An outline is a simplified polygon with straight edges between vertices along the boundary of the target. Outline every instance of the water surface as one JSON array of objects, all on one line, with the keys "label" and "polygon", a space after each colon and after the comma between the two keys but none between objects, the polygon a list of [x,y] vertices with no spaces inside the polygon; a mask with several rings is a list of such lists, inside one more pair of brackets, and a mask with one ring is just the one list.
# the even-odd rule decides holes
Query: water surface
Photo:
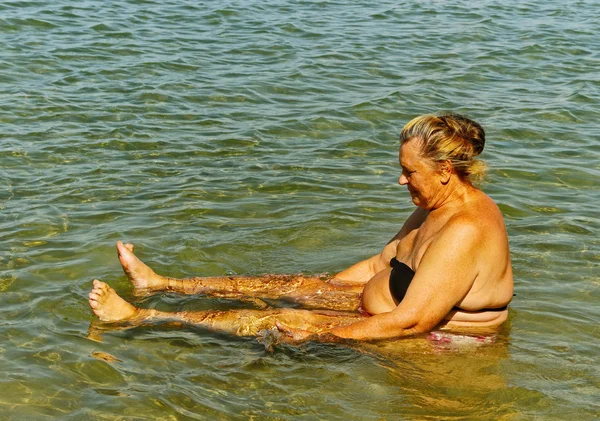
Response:
[{"label": "water surface", "polygon": [[[600,5],[591,1],[466,2],[220,1],[5,2],[0,5],[0,229],[0,354],[2,419],[66,419],[179,419],[349,420],[411,419],[595,419],[600,411],[599,341],[600,227],[597,208],[600,198],[600,77]],[[259,343],[193,329],[141,328],[104,335],[100,343],[87,338],[91,317],[86,298],[94,277],[106,280],[128,299],[135,299],[115,257],[114,243],[120,239],[136,243],[139,255],[160,273],[176,276],[262,273],[335,272],[377,252],[398,230],[413,208],[406,190],[397,185],[398,134],[402,126],[415,115],[440,111],[464,112],[484,124],[489,139],[483,157],[491,168],[484,190],[500,205],[509,231],[517,295],[510,309],[510,320],[493,344],[442,346],[415,339],[358,350],[323,344],[277,348],[271,354]],[[166,294],[136,301],[142,306],[170,310],[241,307],[245,304]]]}]

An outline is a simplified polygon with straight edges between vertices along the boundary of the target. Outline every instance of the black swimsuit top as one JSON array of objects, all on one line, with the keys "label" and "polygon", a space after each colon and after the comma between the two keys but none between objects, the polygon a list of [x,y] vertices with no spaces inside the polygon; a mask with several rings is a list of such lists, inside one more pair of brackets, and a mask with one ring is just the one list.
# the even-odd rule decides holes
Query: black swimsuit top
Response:
[{"label": "black swimsuit top", "polygon": [[[415,272],[405,263],[398,261],[395,257],[390,260],[391,271],[389,279],[389,286],[390,292],[397,305],[402,301],[411,282],[415,274]],[[482,311],[502,311],[508,308],[506,306],[498,308],[490,308],[479,310]],[[455,306],[452,310],[458,310],[465,311]]]},{"label": "black swimsuit top", "polygon": [[392,268],[389,279],[389,286],[390,292],[397,305],[402,301],[411,282],[415,274],[415,272],[405,263],[398,261],[395,257],[390,260],[390,265]]}]

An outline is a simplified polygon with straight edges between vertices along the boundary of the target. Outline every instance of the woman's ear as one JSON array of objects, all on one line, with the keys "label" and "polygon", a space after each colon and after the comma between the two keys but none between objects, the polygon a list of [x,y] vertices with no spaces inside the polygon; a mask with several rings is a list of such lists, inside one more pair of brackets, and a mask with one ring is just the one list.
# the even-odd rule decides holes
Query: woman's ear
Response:
[{"label": "woman's ear", "polygon": [[439,163],[439,169],[441,177],[441,180],[442,184],[447,185],[450,180],[450,178],[453,172],[453,167],[450,161],[446,160]]}]

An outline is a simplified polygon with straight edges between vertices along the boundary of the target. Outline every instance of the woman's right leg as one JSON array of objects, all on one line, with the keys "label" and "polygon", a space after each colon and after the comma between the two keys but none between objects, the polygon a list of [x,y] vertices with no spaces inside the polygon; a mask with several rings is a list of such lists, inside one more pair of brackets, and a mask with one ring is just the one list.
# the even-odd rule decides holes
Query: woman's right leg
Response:
[{"label": "woman's right leg", "polygon": [[210,296],[226,298],[240,298],[249,297],[291,301],[309,308],[325,308],[334,310],[351,311],[357,310],[360,305],[360,295],[363,289],[363,285],[343,284],[334,283],[318,277],[306,277],[299,275],[230,276],[216,277],[198,277],[183,279],[177,279],[159,275],[137,258],[133,252],[133,245],[118,242],[117,247],[119,258],[124,271],[136,289],[152,292],[168,291],[184,294],[202,294]]}]

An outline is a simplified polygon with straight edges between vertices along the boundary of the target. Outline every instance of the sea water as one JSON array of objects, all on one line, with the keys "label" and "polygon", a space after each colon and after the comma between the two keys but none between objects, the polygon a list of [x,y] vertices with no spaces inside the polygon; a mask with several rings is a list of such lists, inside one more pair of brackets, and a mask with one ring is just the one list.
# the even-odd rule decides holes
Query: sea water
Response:
[{"label": "sea water", "polygon": [[[309,420],[594,419],[599,416],[600,374],[599,370],[600,198],[600,4],[593,1],[402,1],[65,1],[5,1],[0,4],[0,383],[0,420],[177,420],[206,419]],[[276,347],[269,353],[261,343],[195,329],[158,326],[96,334],[87,300],[92,278],[105,280],[126,298],[143,307],[174,311],[246,307],[247,303],[167,294],[135,298],[116,258],[115,241],[135,242],[138,255],[159,273],[172,276],[335,272],[379,252],[414,208],[405,189],[398,185],[398,132],[413,116],[444,111],[464,112],[485,126],[488,141],[482,157],[491,168],[483,189],[499,204],[509,232],[516,292],[508,321],[492,343],[446,343],[417,338],[356,349],[333,344]]]}]

